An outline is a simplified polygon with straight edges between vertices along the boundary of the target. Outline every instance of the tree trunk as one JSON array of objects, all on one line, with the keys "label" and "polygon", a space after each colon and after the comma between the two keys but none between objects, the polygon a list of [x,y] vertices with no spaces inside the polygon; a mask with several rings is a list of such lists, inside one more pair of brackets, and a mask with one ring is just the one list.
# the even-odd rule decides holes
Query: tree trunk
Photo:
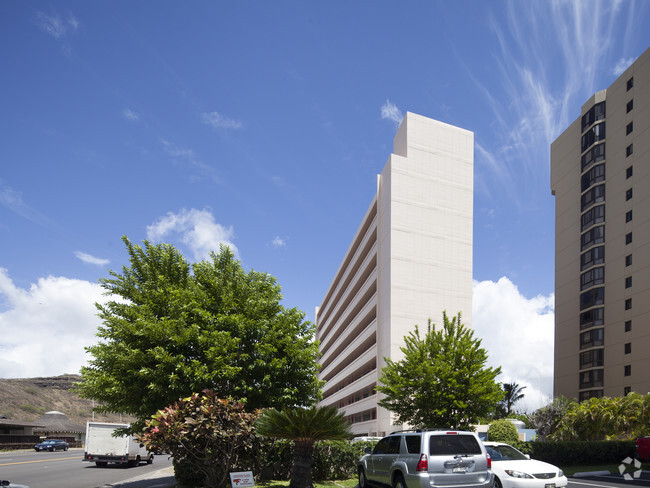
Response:
[{"label": "tree trunk", "polygon": [[294,441],[294,455],[289,488],[313,488],[311,473],[312,461],[312,457],[314,449],[314,445],[313,441]]}]

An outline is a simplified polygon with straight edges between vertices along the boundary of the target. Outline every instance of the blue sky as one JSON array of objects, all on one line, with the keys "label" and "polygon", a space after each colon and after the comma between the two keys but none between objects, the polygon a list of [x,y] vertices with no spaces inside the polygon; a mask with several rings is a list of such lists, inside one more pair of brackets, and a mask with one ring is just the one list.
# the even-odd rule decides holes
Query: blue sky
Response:
[{"label": "blue sky", "polygon": [[[8,0],[0,3],[1,113],[0,182],[0,377],[24,377],[75,372],[84,361],[83,346],[92,343],[98,322],[92,304],[102,298],[97,280],[128,262],[120,236],[138,243],[145,239],[177,245],[190,260],[202,259],[221,242],[232,245],[245,267],[272,273],[283,287],[286,306],[302,308],[311,320],[376,190],[376,178],[390,154],[397,123],[407,110],[473,131],[475,139],[474,266],[474,325],[494,364],[503,366],[502,380],[528,385],[529,410],[551,395],[553,322],[554,202],[549,189],[550,144],[579,114],[581,106],[594,91],[605,88],[650,45],[650,3],[636,1],[442,2],[270,2],[72,1],[50,2]],[[34,357],[56,350],[67,359],[34,361]],[[507,334],[515,322],[519,335]]]}]

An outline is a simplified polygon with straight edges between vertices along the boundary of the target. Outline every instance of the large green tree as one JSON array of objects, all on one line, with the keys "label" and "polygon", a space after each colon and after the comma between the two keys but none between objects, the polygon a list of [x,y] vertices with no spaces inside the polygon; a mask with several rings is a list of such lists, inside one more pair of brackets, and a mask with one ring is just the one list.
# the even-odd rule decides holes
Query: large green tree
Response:
[{"label": "large green tree", "polygon": [[266,410],[256,421],[256,431],[260,435],[291,440],[294,442],[294,455],[289,488],[313,488],[312,475],[312,458],[314,450],[314,442],[321,440],[335,440],[350,439],[351,431],[342,414],[335,407],[327,406],[323,407],[299,408],[289,409],[285,408],[281,410],[273,409]]},{"label": "large green tree", "polygon": [[417,427],[439,427],[467,429],[481,417],[489,414],[503,397],[503,391],[495,379],[501,368],[486,367],[488,355],[485,349],[481,347],[481,341],[473,336],[473,331],[461,324],[461,314],[450,320],[443,312],[443,327],[436,331],[434,324],[429,320],[426,334],[422,337],[418,327],[404,338],[405,344],[401,349],[404,358],[396,362],[386,357],[386,365],[382,370],[376,389],[386,396],[378,404],[396,413],[398,422]]},{"label": "large green tree", "polygon": [[167,244],[155,245],[145,241],[142,248],[123,237],[131,263],[100,282],[112,300],[97,307],[103,323],[98,332],[99,343],[86,348],[91,357],[88,367],[81,368],[83,380],[79,386],[79,395],[99,401],[98,410],[132,414],[141,422],[159,410],[192,393],[208,389],[213,390],[217,396],[244,399],[248,412],[258,408],[313,404],[320,396],[320,384],[316,377],[318,352],[313,323],[304,320],[304,314],[295,308],[287,309],[280,304],[281,290],[275,279],[266,273],[244,270],[229,248],[224,246],[208,260],[190,265],[176,248]]}]

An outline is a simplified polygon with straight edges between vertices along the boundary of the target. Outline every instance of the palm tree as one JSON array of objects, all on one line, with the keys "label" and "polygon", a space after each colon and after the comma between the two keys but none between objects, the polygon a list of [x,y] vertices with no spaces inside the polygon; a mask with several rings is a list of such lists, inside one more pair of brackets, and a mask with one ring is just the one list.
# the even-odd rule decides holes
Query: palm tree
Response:
[{"label": "palm tree", "polygon": [[321,440],[335,440],[348,439],[351,435],[349,426],[335,407],[312,407],[308,409],[302,408],[289,409],[285,408],[280,411],[273,409],[264,411],[256,422],[256,429],[257,433],[264,436],[282,438],[294,441],[294,452],[293,463],[290,478],[290,488],[313,488],[311,473],[314,442]]},{"label": "palm tree", "polygon": [[502,386],[504,391],[504,395],[503,404],[506,408],[506,416],[509,416],[512,412],[512,408],[515,403],[524,397],[523,391],[527,386],[521,386],[514,382],[512,383],[504,383]]}]

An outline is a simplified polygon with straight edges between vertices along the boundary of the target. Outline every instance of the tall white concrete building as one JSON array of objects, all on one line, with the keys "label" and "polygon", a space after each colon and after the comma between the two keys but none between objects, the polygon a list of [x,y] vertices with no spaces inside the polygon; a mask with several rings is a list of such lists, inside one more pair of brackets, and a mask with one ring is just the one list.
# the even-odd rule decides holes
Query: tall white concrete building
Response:
[{"label": "tall white concrete building", "polygon": [[334,405],[342,410],[357,435],[383,435],[399,428],[393,424],[390,413],[377,405],[379,395],[374,389],[386,358],[399,361],[405,336],[418,324],[422,329],[430,318],[440,326],[444,310],[452,317],[461,311],[464,325],[471,327],[472,297],[473,203],[473,132],[407,112],[394,139],[394,149],[377,180],[377,191],[316,314],[317,335],[322,355],[320,377],[325,383],[321,405]]},{"label": "tall white concrete building", "polygon": [[580,115],[551,145],[551,189],[555,196],[556,214],[555,271],[555,344],[554,396],[562,395],[582,401],[592,397],[622,396],[631,391],[643,394],[650,392],[650,49],[647,49],[610,87],[594,94],[582,107]]}]

